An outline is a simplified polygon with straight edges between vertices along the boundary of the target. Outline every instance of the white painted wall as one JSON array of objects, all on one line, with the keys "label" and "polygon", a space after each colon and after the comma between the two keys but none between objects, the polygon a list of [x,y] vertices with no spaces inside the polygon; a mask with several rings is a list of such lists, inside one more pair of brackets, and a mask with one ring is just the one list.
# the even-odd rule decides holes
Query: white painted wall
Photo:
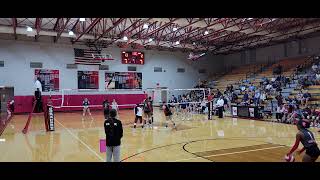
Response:
[{"label": "white painted wall", "polygon": [[[98,70],[98,66],[78,66],[78,69],[66,69],[66,64],[72,64],[74,61],[74,56],[73,47],[80,47],[79,45],[74,46],[67,44],[57,44],[41,42],[20,41],[6,40],[0,40],[0,60],[4,60],[6,66],[0,69],[0,86],[14,86],[15,90],[15,95],[33,95],[34,73],[34,69],[30,69],[30,62],[43,62],[43,69],[58,69],[60,74],[60,89],[77,89],[77,70]],[[145,65],[137,65],[137,72],[142,72],[143,80],[143,89],[156,87],[156,83],[160,83],[160,86],[171,88],[189,88],[194,86],[201,75],[198,72],[197,68],[188,62],[186,53],[158,51],[145,51]],[[111,48],[106,51],[111,54],[116,60],[103,63],[109,65],[110,71],[127,71],[127,65],[121,64],[120,57],[121,49],[117,48]],[[99,71],[99,88],[104,89],[104,71]],[[161,67],[167,72],[153,72],[155,66]],[[185,68],[185,73],[177,73],[177,68]]]}]

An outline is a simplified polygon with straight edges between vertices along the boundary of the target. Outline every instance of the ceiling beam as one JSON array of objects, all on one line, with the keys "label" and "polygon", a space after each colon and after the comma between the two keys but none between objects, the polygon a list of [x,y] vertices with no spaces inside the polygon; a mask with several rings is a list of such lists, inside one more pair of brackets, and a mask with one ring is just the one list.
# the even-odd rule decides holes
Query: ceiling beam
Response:
[{"label": "ceiling beam", "polygon": [[78,35],[76,39],[72,41],[72,45],[73,44],[79,40],[83,35],[91,31],[92,29],[102,18],[95,18],[91,23],[82,33]]},{"label": "ceiling beam", "polygon": [[[55,36],[54,42],[56,43],[65,29],[67,25],[71,19],[72,18],[67,18],[66,21],[59,30],[59,33],[58,31],[56,38]],[[63,22],[63,19],[62,20]]]},{"label": "ceiling beam", "polygon": [[14,35],[15,40],[17,40],[17,35],[16,31],[17,25],[17,18],[12,18],[13,29]]},{"label": "ceiling beam", "polygon": [[111,31],[113,29],[117,26],[123,21],[126,19],[124,18],[120,18],[114,22],[111,23],[114,24],[103,32],[102,33],[98,38],[94,40],[94,42],[98,41],[100,38],[104,37],[104,35]]},{"label": "ceiling beam", "polygon": [[37,35],[36,33],[35,37],[35,41],[37,41],[39,37],[39,33],[41,29],[42,19],[43,18],[36,18],[35,27]]}]

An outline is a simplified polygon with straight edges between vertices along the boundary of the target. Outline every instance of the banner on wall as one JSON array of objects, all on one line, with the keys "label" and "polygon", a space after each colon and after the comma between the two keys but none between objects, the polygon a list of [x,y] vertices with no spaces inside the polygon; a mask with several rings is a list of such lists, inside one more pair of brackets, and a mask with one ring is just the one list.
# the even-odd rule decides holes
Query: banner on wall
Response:
[{"label": "banner on wall", "polygon": [[78,89],[99,89],[99,75],[98,71],[78,71]]},{"label": "banner on wall", "polygon": [[142,73],[134,72],[106,72],[105,75],[105,89],[142,89]]},{"label": "banner on wall", "polygon": [[249,111],[250,117],[255,117],[254,114],[254,108],[249,108]]},{"label": "banner on wall", "polygon": [[59,91],[59,70],[40,69],[35,69],[35,76],[36,78],[40,78],[40,81],[42,85],[42,91],[44,92],[55,91]]}]

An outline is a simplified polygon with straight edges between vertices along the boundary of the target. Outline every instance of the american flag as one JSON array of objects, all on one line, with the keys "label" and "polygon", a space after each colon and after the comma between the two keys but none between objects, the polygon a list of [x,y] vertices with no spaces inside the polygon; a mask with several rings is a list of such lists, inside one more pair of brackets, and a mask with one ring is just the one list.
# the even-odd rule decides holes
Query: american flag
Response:
[{"label": "american flag", "polygon": [[99,53],[95,50],[80,49],[74,48],[75,62],[75,64],[93,65],[101,65],[101,60],[99,60],[95,57],[99,57]]}]

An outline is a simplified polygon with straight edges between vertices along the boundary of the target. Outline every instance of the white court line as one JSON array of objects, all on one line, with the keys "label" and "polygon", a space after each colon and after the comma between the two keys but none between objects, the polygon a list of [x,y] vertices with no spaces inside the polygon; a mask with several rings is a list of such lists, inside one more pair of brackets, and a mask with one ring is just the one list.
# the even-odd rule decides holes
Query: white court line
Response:
[{"label": "white court line", "polygon": [[5,139],[0,139],[0,142],[5,142],[7,140]]},{"label": "white court line", "polygon": [[[270,149],[274,149],[284,147],[286,146],[280,145],[282,146],[277,146],[273,147],[263,148],[250,150],[242,151],[227,153],[218,154],[206,156],[202,156],[205,157],[211,157],[222,156],[234,154],[238,154],[242,153],[251,152],[257,151]],[[195,157],[193,158],[183,159],[172,161],[170,162],[175,162],[189,160],[201,158],[203,157]]]},{"label": "white court line", "polygon": [[105,161],[100,155],[95,152],[97,151],[95,151],[89,146],[79,138],[67,128],[61,123],[57,120],[54,120],[57,122],[64,128],[67,130],[70,135],[71,135],[80,142],[88,149],[99,159],[102,161],[100,162],[105,162]]}]

